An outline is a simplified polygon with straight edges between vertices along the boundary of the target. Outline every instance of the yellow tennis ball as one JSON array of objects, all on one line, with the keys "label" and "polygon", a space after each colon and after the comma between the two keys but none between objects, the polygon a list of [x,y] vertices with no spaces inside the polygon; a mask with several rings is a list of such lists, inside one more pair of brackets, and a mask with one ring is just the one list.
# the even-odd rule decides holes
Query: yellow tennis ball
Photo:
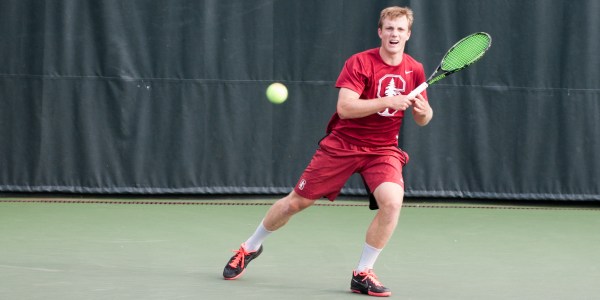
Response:
[{"label": "yellow tennis ball", "polygon": [[277,83],[273,83],[267,88],[266,93],[266,95],[268,99],[271,103],[277,104],[281,104],[282,103],[287,99],[288,95],[288,91],[285,85],[275,82]]}]

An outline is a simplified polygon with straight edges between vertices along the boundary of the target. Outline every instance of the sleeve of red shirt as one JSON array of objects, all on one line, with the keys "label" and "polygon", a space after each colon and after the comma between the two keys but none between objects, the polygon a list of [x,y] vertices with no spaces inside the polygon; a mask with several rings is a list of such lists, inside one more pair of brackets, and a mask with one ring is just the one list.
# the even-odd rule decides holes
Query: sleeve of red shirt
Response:
[{"label": "sleeve of red shirt", "polygon": [[354,91],[360,95],[362,94],[366,84],[367,77],[362,71],[364,68],[361,62],[356,55],[354,55],[348,59],[345,63],[343,68],[336,82],[336,88],[347,88]]}]

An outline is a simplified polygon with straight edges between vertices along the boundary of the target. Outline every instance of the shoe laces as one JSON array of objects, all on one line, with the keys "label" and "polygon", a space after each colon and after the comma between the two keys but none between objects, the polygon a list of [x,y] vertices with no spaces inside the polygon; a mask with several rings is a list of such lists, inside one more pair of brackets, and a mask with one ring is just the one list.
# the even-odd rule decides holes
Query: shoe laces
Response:
[{"label": "shoe laces", "polygon": [[234,258],[232,260],[229,265],[233,268],[237,268],[240,263],[241,263],[241,268],[244,268],[246,256],[250,254],[250,253],[245,250],[244,247],[240,247],[240,249],[236,250],[234,250],[232,251],[236,253]]},{"label": "shoe laces", "polygon": [[363,281],[370,280],[374,285],[378,286],[382,286],[372,269],[370,269],[365,272],[358,273],[360,274],[358,275],[364,276],[365,276],[365,278],[361,280]]}]

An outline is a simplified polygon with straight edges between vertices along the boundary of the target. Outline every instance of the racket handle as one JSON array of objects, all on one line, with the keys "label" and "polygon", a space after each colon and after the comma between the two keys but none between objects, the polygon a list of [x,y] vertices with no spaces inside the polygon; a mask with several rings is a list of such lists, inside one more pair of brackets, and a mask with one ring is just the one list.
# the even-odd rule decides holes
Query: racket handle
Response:
[{"label": "racket handle", "polygon": [[429,85],[427,82],[424,82],[421,84],[407,95],[408,98],[412,100],[413,99],[419,94],[425,90]]}]

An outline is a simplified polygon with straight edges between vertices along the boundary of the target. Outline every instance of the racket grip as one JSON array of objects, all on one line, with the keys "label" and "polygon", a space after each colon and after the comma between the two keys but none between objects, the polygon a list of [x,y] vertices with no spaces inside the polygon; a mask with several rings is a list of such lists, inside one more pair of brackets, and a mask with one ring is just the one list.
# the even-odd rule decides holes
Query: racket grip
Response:
[{"label": "racket grip", "polygon": [[413,99],[419,94],[425,90],[429,85],[427,82],[424,82],[421,84],[407,95],[408,98],[412,100]]}]

